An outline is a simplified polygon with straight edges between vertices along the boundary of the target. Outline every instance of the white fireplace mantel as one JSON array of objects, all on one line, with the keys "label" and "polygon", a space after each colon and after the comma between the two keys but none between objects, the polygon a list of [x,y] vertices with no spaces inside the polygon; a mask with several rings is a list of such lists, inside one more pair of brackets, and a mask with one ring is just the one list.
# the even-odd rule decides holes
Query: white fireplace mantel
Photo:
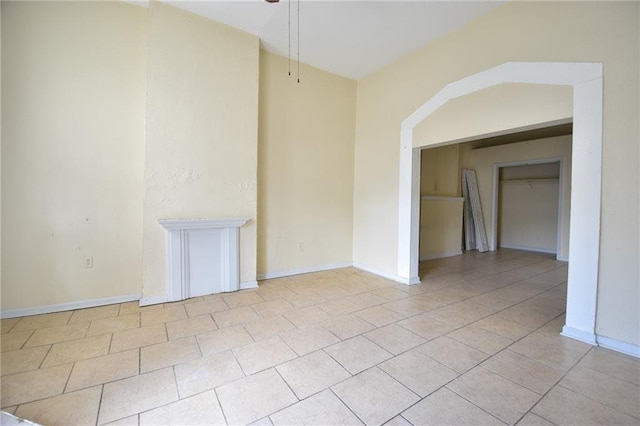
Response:
[{"label": "white fireplace mantel", "polygon": [[176,301],[208,294],[235,291],[240,288],[239,265],[239,228],[248,222],[247,218],[201,219],[167,219],[159,220],[160,225],[168,231],[167,244],[167,292],[169,301]]}]

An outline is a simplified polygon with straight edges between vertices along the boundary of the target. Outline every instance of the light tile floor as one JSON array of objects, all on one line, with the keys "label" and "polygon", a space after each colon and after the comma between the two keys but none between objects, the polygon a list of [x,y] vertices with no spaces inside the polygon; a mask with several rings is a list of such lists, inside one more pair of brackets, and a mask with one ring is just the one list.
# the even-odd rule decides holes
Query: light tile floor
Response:
[{"label": "light tile floor", "polygon": [[544,255],[502,249],[496,253],[470,253],[457,257],[421,263],[422,284],[409,287],[351,268],[263,281],[257,290],[207,296],[176,303],[141,308],[131,303],[1,321],[1,404],[4,411],[47,425],[265,424],[517,424],[528,425],[569,424],[640,424],[640,360],[559,336],[564,320],[567,266]]}]

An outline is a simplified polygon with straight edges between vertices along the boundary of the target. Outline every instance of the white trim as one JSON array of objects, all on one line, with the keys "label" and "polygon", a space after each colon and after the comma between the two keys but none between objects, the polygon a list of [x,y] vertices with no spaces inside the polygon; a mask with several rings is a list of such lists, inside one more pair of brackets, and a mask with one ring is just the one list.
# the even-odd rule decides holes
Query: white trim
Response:
[{"label": "white trim", "polygon": [[456,256],[461,255],[463,254],[462,249],[458,251],[445,253],[441,253],[431,254],[423,256],[420,257],[420,261],[425,261],[444,258]]},{"label": "white trim", "polygon": [[530,185],[534,184],[537,185],[554,184],[558,184],[560,180],[559,178],[538,178],[534,179],[523,179],[505,180],[499,181],[499,185]]},{"label": "white trim", "polygon": [[0,312],[0,318],[11,318],[43,314],[66,311],[89,308],[107,305],[123,303],[140,300],[140,294],[131,294],[131,295],[111,297],[58,304],[8,310]]},{"label": "white trim", "polygon": [[386,272],[357,262],[353,262],[353,267],[379,276],[385,278],[398,282],[409,285],[419,284],[421,282],[419,276],[415,276],[409,279],[407,279]]},{"label": "white trim", "polygon": [[237,228],[242,226],[250,220],[249,218],[238,218],[216,219],[205,219],[199,218],[197,219],[162,219],[157,221],[167,230],[170,231],[184,230],[199,229],[232,228]]},{"label": "white trim", "polygon": [[159,220],[160,225],[167,230],[167,299],[172,302],[191,298],[191,253],[192,249],[198,250],[198,244],[192,247],[190,240],[190,234],[209,230],[216,230],[215,236],[209,235],[209,243],[215,243],[219,249],[219,258],[210,260],[219,262],[218,268],[214,273],[208,273],[204,279],[213,286],[204,290],[214,292],[230,292],[240,289],[239,266],[239,251],[240,227],[247,223],[249,219],[243,218],[226,218],[224,219],[167,219]]},{"label": "white trim", "polygon": [[596,339],[598,345],[604,348],[609,349],[632,356],[640,359],[640,346],[635,345],[607,337],[598,335],[597,334]]},{"label": "white trim", "polygon": [[397,280],[397,276],[393,274],[374,268],[368,266],[358,262],[353,262],[353,267],[379,276],[385,278],[395,281]]},{"label": "white trim", "polygon": [[303,268],[288,270],[276,272],[270,272],[259,274],[257,276],[257,280],[260,281],[270,279],[285,277],[309,273],[344,268],[353,266],[352,262],[343,262],[340,263]]},{"label": "white trim", "polygon": [[566,325],[567,329],[577,331],[573,335],[593,335],[595,331],[600,241],[603,120],[603,63],[531,62],[509,62],[467,77],[449,84],[414,112],[401,123],[399,163],[397,273],[401,282],[417,276],[418,261],[419,219],[420,147],[413,147],[413,128],[451,99],[504,83],[522,83],[565,85],[573,87],[573,125],[570,232]]},{"label": "white trim", "polygon": [[428,201],[464,201],[464,197],[443,196],[432,196],[424,195],[426,196],[421,196],[421,200]]},{"label": "white trim", "polygon": [[560,334],[563,336],[578,340],[591,345],[597,345],[596,341],[596,337],[595,333],[588,332],[565,325],[564,325]]},{"label": "white trim", "polygon": [[240,290],[258,288],[258,282],[256,281],[247,281],[245,282],[241,282],[240,285]]},{"label": "white trim", "polygon": [[570,261],[569,260],[568,257],[564,257],[564,256],[557,255],[556,258],[557,261],[566,262]]},{"label": "white trim", "polygon": [[552,249],[539,248],[533,247],[524,246],[508,244],[501,244],[500,247],[501,248],[509,249],[526,251],[533,252],[549,254],[556,254],[556,250]]},{"label": "white trim", "polygon": [[170,301],[167,294],[163,295],[153,296],[147,297],[143,297],[141,298],[139,303],[141,307],[144,306],[159,304],[163,303],[167,303]]}]

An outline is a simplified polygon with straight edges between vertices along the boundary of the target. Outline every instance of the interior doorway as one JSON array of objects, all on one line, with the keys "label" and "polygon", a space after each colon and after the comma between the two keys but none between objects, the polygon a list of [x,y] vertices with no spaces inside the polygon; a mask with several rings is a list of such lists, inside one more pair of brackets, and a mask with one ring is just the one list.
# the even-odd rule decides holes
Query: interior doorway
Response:
[{"label": "interior doorway", "polygon": [[570,219],[571,225],[566,323],[562,330],[564,335],[596,345],[595,327],[599,258],[602,164],[603,72],[602,64],[592,63],[531,63],[507,63],[459,80],[448,85],[419,108],[402,122],[401,129],[398,219],[398,281],[410,284],[419,282],[418,269],[419,256],[420,146],[414,146],[413,135],[414,127],[450,100],[507,82],[538,84],[564,85],[573,87],[573,107],[574,133],[572,149],[573,166],[572,171],[571,214]]},{"label": "interior doorway", "polygon": [[552,158],[494,164],[493,191],[490,245],[492,251],[503,248],[531,251],[556,255],[556,260],[569,261],[566,252],[567,239],[564,231],[568,224],[564,219],[565,199],[570,196],[570,184],[564,185],[567,174],[564,169],[565,158]]}]

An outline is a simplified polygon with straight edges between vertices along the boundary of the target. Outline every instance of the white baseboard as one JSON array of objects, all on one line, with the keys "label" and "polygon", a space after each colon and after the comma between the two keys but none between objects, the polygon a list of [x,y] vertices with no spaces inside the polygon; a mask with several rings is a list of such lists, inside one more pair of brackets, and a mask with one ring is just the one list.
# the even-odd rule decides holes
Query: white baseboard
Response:
[{"label": "white baseboard", "polygon": [[256,281],[248,281],[246,282],[242,282],[239,287],[241,291],[242,290],[249,289],[258,288],[258,282]]},{"label": "white baseboard", "polygon": [[424,256],[420,256],[420,261],[425,261],[444,258],[456,256],[461,255],[463,254],[462,250],[459,250],[459,251],[444,253],[429,254]]},{"label": "white baseboard", "polygon": [[519,250],[533,252],[549,254],[557,254],[557,250],[551,249],[539,248],[523,246],[508,244],[500,244],[500,248]]},{"label": "white baseboard", "polygon": [[556,259],[557,261],[568,262],[569,262],[569,258],[567,257],[562,256],[558,255],[557,254]]},{"label": "white baseboard", "polygon": [[591,345],[597,345],[596,336],[593,332],[589,332],[581,330],[565,325],[562,329],[561,335],[567,337],[587,343]]},{"label": "white baseboard", "polygon": [[58,312],[88,308],[134,301],[138,301],[140,298],[140,294],[131,294],[131,295],[111,297],[58,304],[9,310],[7,310],[0,312],[0,318],[10,318]]},{"label": "white baseboard", "polygon": [[598,345],[604,348],[608,349],[625,354],[638,358],[640,358],[640,346],[635,345],[610,338],[603,336],[598,335],[596,338]]},{"label": "white baseboard", "polygon": [[365,265],[358,262],[354,262],[353,267],[357,268],[362,270],[391,280],[402,284],[411,285],[418,284],[421,282],[419,277],[417,276],[409,278],[403,277],[393,274],[374,268]]},{"label": "white baseboard", "polygon": [[312,267],[296,269],[289,270],[277,272],[269,272],[257,275],[257,280],[264,280],[284,277],[308,273],[317,272],[336,269],[344,268],[353,266],[352,262],[344,262],[342,263],[316,266]]},{"label": "white baseboard", "polygon": [[414,285],[422,283],[419,276],[409,277],[403,277],[397,276],[395,280],[397,282],[407,285]]},{"label": "white baseboard", "polygon": [[397,275],[386,272],[366,265],[358,262],[353,262],[353,267],[357,268],[370,273],[395,281],[397,281]]},{"label": "white baseboard", "polygon": [[164,295],[153,296],[147,297],[142,297],[140,300],[140,306],[146,306],[164,303],[168,303],[168,295],[164,294]]}]

